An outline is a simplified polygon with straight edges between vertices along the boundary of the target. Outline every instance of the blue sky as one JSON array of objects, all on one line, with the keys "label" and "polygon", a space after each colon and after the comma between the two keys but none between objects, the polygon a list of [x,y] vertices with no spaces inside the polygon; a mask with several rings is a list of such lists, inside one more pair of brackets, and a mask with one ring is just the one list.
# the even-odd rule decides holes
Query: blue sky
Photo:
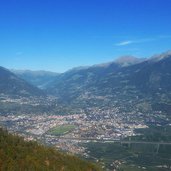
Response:
[{"label": "blue sky", "polygon": [[148,57],[171,49],[171,0],[5,0],[0,2],[0,56],[1,66],[18,69],[45,70],[63,72],[74,67],[91,65],[111,61],[120,56],[127,55],[132,55],[140,57]]}]

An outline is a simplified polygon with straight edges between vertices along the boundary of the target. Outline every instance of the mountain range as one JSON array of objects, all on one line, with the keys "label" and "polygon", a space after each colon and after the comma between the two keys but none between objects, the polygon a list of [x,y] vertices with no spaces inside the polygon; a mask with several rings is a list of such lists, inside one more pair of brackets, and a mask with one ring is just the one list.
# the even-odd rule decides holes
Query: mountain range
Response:
[{"label": "mountain range", "polygon": [[154,106],[159,103],[170,105],[171,95],[171,52],[166,52],[166,53],[159,55],[146,59],[141,59],[133,57],[123,57],[115,61],[106,64],[96,65],[86,68],[74,69],[59,75],[56,78],[47,88],[46,91],[51,94],[55,95],[63,102],[75,106],[85,107],[100,106],[108,106],[109,108],[117,103],[124,104],[129,100],[134,102],[145,101],[150,102],[151,105]]},{"label": "mountain range", "polygon": [[11,72],[12,72],[22,79],[35,86],[36,86],[41,89],[45,89],[46,87],[46,85],[50,84],[55,78],[58,74],[58,73],[46,71],[40,71],[42,70],[38,71],[24,70],[13,70],[15,69],[11,70]]},{"label": "mountain range", "polygon": [[[10,71],[4,68],[0,67],[0,89],[1,93],[37,96],[44,94],[54,96],[58,99],[58,102],[76,109],[84,109],[93,107],[104,108],[110,108],[119,104],[121,106],[132,106],[131,110],[140,106],[144,109],[146,108],[144,104],[148,104],[148,109],[158,110],[167,109],[167,113],[171,107],[171,52],[169,51],[162,54],[154,56],[150,58],[143,59],[130,56],[124,56],[112,62],[86,67],[78,67],[61,74],[49,72],[41,71],[34,72],[30,71],[22,71],[12,70],[14,74]],[[43,90],[38,89],[43,87]]]}]

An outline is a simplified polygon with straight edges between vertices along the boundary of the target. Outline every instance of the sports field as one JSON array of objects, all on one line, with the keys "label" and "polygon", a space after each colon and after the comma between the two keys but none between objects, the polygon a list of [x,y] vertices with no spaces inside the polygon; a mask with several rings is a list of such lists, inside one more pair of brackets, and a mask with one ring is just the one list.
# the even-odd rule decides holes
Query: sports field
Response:
[{"label": "sports field", "polygon": [[63,126],[58,126],[53,128],[49,130],[49,134],[59,136],[67,133],[73,130],[75,127],[74,125],[61,125]]}]

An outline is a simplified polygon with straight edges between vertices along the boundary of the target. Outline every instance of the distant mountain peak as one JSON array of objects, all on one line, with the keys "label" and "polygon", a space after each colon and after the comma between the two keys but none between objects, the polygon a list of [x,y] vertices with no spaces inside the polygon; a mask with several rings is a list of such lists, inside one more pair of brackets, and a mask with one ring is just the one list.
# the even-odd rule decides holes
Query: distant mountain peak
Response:
[{"label": "distant mountain peak", "polygon": [[87,69],[91,66],[77,66],[79,67],[75,67],[66,71],[65,73],[73,71],[71,72],[75,71],[78,71],[86,69]]},{"label": "distant mountain peak", "polygon": [[168,51],[160,54],[159,54],[152,56],[150,59],[155,62],[165,59],[169,57],[171,57],[171,50]]},{"label": "distant mountain peak", "polygon": [[59,73],[49,71],[39,70],[34,71],[26,69],[27,70],[23,70],[11,69],[10,71],[18,75],[27,74],[31,74],[35,76],[39,76],[50,75],[55,76],[59,74]]},{"label": "distant mountain peak", "polygon": [[139,58],[132,56],[122,56],[118,58],[115,60],[115,63],[120,65],[123,66],[127,66],[136,64],[141,62],[145,60],[144,58]]}]

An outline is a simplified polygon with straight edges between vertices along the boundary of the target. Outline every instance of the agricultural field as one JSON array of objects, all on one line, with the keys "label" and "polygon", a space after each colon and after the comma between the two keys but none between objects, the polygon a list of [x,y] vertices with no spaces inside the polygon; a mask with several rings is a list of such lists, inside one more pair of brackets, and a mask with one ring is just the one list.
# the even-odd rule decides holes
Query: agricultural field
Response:
[{"label": "agricultural field", "polygon": [[133,144],[132,143],[130,147],[116,143],[99,143],[95,142],[97,143],[92,143],[84,144],[86,148],[91,160],[94,161],[98,161],[99,165],[105,166],[106,170],[110,171],[114,169],[117,169],[117,171],[145,171],[143,170],[150,171],[169,171],[171,166],[171,145],[161,145],[158,153],[156,153],[156,147],[155,145],[147,144]]},{"label": "agricultural field", "polygon": [[[145,171],[143,170],[150,171],[170,171],[171,167],[171,145],[169,144],[160,144],[160,148],[157,148],[157,143],[160,142],[170,142],[171,138],[171,127],[169,126],[158,126],[156,127],[148,127],[150,128],[136,130],[136,131],[141,134],[138,136],[130,137],[131,141],[142,141],[142,143],[131,143],[130,145],[126,144],[114,143],[97,143],[99,142],[94,143],[90,143],[84,144],[91,159],[95,161],[97,161],[107,169],[105,170],[110,170],[115,169],[118,171]],[[156,144],[147,144],[143,143],[143,141],[150,142],[156,142]]]},{"label": "agricultural field", "polygon": [[63,135],[73,130],[75,127],[74,125],[60,125],[62,126],[58,126],[53,128],[48,131],[48,135],[49,134],[57,136]]}]

